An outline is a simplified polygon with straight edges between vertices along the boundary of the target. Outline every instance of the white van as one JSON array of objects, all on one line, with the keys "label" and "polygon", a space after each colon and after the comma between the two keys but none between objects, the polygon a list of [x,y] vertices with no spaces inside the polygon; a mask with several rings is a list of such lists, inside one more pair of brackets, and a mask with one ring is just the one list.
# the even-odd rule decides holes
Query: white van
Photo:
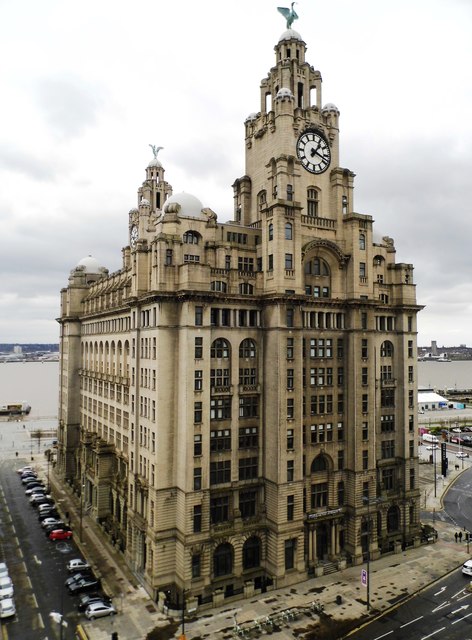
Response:
[{"label": "white van", "polygon": [[425,442],[437,444],[439,443],[439,441],[438,437],[432,434],[428,433],[423,433],[422,436],[423,441]]}]

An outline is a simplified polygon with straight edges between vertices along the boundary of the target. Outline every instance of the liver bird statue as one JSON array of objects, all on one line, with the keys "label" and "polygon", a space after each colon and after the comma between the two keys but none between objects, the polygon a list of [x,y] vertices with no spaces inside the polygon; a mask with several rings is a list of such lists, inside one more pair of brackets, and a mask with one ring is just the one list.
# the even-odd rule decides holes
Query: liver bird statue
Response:
[{"label": "liver bird statue", "polygon": [[291,8],[290,9],[286,7],[279,7],[277,8],[280,13],[286,18],[286,23],[287,29],[291,29],[291,26],[293,22],[297,19],[298,19],[298,16],[293,7],[296,2],[292,2],[291,4]]},{"label": "liver bird statue", "polygon": [[157,159],[158,152],[165,147],[149,144],[153,152],[154,158]]}]

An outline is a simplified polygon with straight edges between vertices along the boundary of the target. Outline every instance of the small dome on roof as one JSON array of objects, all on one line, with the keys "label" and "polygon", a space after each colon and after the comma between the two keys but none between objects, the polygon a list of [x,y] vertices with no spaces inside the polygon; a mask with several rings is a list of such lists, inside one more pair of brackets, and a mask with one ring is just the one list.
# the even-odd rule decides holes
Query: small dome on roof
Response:
[{"label": "small dome on roof", "polygon": [[130,209],[129,214],[132,214],[139,213],[139,210],[138,209],[134,207],[135,208]]},{"label": "small dome on roof", "polygon": [[334,103],[327,103],[323,106],[322,111],[323,112],[334,112],[338,114],[339,116],[339,110]]},{"label": "small dome on roof", "polygon": [[145,198],[141,198],[140,205],[149,206],[150,206],[150,204],[149,200]]},{"label": "small dome on roof", "polygon": [[251,121],[253,121],[257,119],[258,115],[256,112],[253,112],[249,114],[246,119],[246,122]]},{"label": "small dome on roof", "polygon": [[175,194],[169,197],[166,201],[163,209],[165,213],[169,212],[169,209],[173,209],[172,205],[177,206],[178,211],[177,212],[179,216],[188,217],[193,217],[205,219],[207,218],[202,212],[203,206],[200,200],[191,194],[183,192],[181,193]]},{"label": "small dome on roof", "polygon": [[162,163],[156,158],[155,158],[149,162],[148,167],[149,168],[155,167],[162,168]]},{"label": "small dome on roof", "polygon": [[77,268],[81,268],[81,270],[91,274],[99,274],[103,272],[103,268],[96,259],[89,255],[78,262]]},{"label": "small dome on roof", "polygon": [[289,88],[283,87],[278,90],[276,97],[276,99],[293,98],[293,94],[291,90]]},{"label": "small dome on roof", "polygon": [[296,31],[292,29],[288,29],[280,36],[279,41],[280,42],[285,40],[294,39],[302,41],[302,38],[300,34]]}]

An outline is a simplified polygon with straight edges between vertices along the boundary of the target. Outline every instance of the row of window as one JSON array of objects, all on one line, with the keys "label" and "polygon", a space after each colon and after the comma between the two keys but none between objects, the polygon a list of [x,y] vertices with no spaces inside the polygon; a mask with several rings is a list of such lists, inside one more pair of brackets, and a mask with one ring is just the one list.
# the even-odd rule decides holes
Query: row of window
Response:
[{"label": "row of window", "polygon": [[[231,482],[231,460],[223,460],[219,461],[210,462],[210,486],[227,483]],[[241,458],[238,462],[238,481],[253,480],[258,478],[258,456],[247,458]],[[195,467],[193,477],[193,489],[197,491],[202,489],[202,467]]]}]

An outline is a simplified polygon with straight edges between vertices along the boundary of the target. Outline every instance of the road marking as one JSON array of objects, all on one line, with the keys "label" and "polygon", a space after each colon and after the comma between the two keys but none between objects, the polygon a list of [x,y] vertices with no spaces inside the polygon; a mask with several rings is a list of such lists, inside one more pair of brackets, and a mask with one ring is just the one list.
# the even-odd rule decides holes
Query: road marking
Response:
[{"label": "road marking", "polygon": [[36,597],[34,593],[32,595],[32,599],[34,603],[34,607],[38,609],[39,609],[38,603]]},{"label": "road marking", "polygon": [[35,564],[41,565],[42,563],[42,561],[36,556],[38,555],[34,555],[33,557],[35,562],[37,563]]},{"label": "road marking", "polygon": [[455,623],[460,622],[471,616],[472,616],[472,613],[470,613],[453,622],[451,623],[453,624],[457,624]]},{"label": "road marking", "polygon": [[404,624],[399,627],[401,628],[405,627],[417,621],[422,619],[425,616],[421,616]]},{"label": "road marking", "polygon": [[452,596],[452,598],[454,598],[464,593],[464,589],[461,589],[461,590],[457,592],[457,593]]},{"label": "road marking", "polygon": [[380,639],[385,637],[393,633],[393,630],[392,630],[388,632],[380,636],[379,636],[373,640],[380,640]]},{"label": "road marking", "polygon": [[446,586],[444,586],[440,589],[441,590],[433,594],[435,596],[440,595],[446,588]]},{"label": "road marking", "polygon": [[439,605],[434,609],[433,608],[432,612],[435,612],[446,606],[447,606],[451,603],[450,602],[448,599],[447,601],[445,601]]},{"label": "road marking", "polygon": [[426,636],[424,636],[420,639],[422,640],[426,640],[426,639],[431,637],[444,630],[447,627],[443,627]]},{"label": "road marking", "polygon": [[451,612],[453,614],[455,614],[460,611],[463,610],[467,609],[470,606],[468,605],[464,605],[459,608]]}]

